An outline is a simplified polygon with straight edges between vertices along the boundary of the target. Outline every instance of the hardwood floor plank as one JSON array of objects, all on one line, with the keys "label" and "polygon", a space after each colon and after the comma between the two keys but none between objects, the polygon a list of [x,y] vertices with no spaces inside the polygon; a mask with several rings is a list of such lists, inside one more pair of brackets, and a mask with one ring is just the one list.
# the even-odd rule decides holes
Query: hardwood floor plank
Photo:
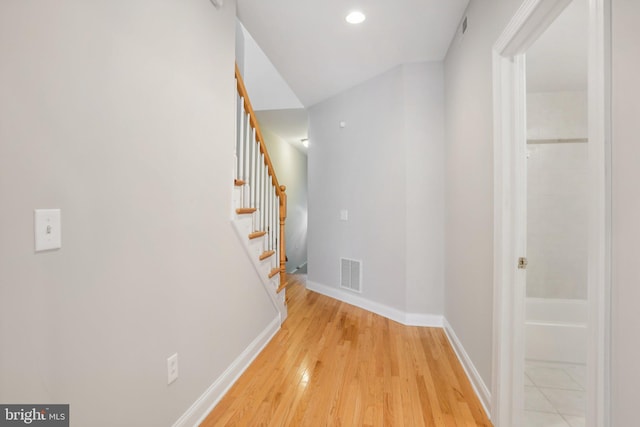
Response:
[{"label": "hardwood floor plank", "polygon": [[229,426],[392,426],[430,427],[491,426],[442,329],[405,326],[374,314],[307,290],[304,286],[305,276],[292,278],[299,281],[286,289],[289,314],[281,329],[203,422],[200,427]]}]

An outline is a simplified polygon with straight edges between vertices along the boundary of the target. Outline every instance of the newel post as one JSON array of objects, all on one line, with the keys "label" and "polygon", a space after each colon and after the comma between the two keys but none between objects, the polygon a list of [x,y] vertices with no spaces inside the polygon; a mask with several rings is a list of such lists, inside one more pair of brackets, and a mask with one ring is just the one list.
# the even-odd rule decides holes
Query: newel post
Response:
[{"label": "newel post", "polygon": [[280,195],[279,199],[280,207],[279,211],[280,229],[280,280],[283,284],[286,280],[285,276],[286,272],[286,253],[285,230],[285,222],[287,214],[287,203],[286,186],[282,185],[280,187]]}]

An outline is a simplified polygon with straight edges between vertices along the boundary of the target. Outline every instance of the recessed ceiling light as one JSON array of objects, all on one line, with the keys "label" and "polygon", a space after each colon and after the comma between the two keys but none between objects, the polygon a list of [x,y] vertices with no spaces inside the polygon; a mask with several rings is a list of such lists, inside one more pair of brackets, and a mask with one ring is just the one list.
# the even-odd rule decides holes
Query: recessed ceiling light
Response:
[{"label": "recessed ceiling light", "polygon": [[345,18],[348,23],[354,24],[358,24],[363,22],[366,18],[366,17],[362,12],[358,11],[352,11]]}]

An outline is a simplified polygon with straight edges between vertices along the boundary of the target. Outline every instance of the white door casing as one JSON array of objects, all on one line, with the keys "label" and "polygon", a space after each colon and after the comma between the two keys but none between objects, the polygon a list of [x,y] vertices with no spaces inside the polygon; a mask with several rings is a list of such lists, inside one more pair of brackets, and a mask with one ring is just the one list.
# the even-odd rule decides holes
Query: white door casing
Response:
[{"label": "white door casing", "polygon": [[[494,124],[494,326],[492,400],[492,421],[496,427],[522,426],[524,354],[524,311],[526,278],[524,270],[517,269],[518,258],[526,255],[526,105],[525,54],[527,50],[572,0],[525,0],[495,44],[493,52]],[[591,194],[589,208],[589,254],[588,287],[589,303],[587,419],[587,427],[605,427],[609,425],[610,301],[610,205],[610,68],[610,0],[589,0],[589,60],[588,64],[589,86],[589,183]]]}]

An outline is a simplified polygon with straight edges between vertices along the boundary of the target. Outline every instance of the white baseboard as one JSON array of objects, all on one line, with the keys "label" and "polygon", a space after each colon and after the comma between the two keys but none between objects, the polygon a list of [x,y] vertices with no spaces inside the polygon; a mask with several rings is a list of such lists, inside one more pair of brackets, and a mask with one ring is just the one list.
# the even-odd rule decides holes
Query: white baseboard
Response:
[{"label": "white baseboard", "polygon": [[480,400],[486,414],[491,420],[491,412],[487,409],[491,407],[491,393],[479,374],[472,361],[459,340],[451,326],[445,318],[443,323],[445,332],[453,349],[462,365],[465,372],[471,383],[471,384]]},{"label": "white baseboard", "polygon": [[428,314],[416,313],[405,313],[405,322],[400,322],[408,326],[436,327],[443,328],[443,316],[441,315]]},{"label": "white baseboard", "polygon": [[173,427],[197,427],[206,417],[257,356],[270,341],[280,328],[280,317],[278,314],[263,331],[234,361],[225,371],[191,406],[173,425]]},{"label": "white baseboard", "polygon": [[315,282],[307,281],[307,288],[311,290],[338,300],[358,307],[377,314],[408,326],[439,327],[443,327],[443,316],[439,315],[416,313],[407,313],[401,310],[376,302],[367,299],[355,294],[338,288],[328,286]]}]

